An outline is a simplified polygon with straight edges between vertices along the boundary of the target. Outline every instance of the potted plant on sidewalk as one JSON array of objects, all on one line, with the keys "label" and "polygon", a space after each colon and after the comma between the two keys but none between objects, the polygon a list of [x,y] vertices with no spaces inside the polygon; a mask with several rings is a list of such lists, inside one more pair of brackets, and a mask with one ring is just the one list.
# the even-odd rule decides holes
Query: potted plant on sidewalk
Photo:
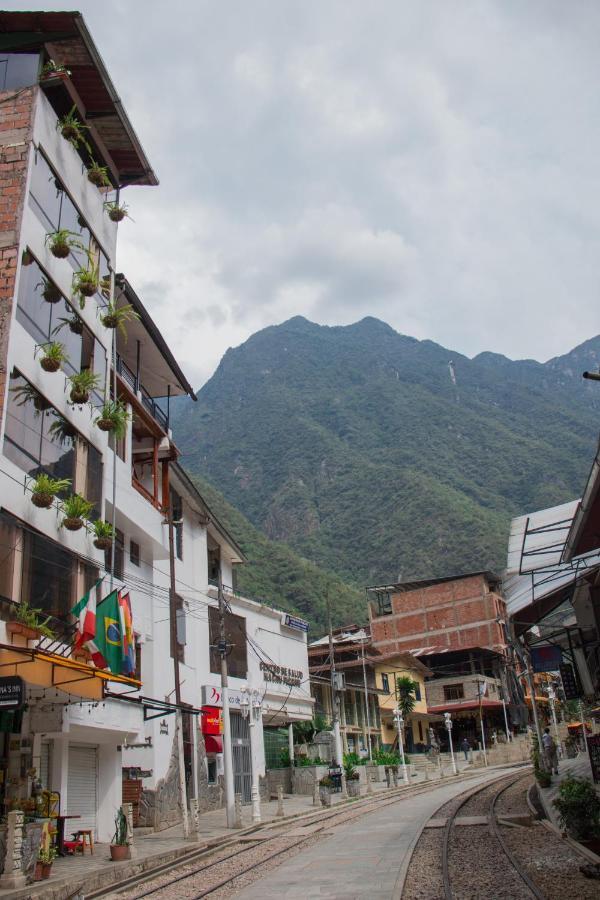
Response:
[{"label": "potted plant on sidewalk", "polygon": [[115,832],[110,847],[111,860],[116,861],[126,860],[130,858],[130,849],[128,839],[128,829],[126,816],[121,806],[115,817]]},{"label": "potted plant on sidewalk", "polygon": [[600,849],[600,800],[592,783],[589,779],[568,775],[560,784],[558,796],[552,803],[558,811],[560,825],[573,839],[583,844],[597,854]]},{"label": "potted plant on sidewalk", "polygon": [[90,397],[90,393],[98,387],[100,377],[88,369],[84,369],[80,372],[68,376],[68,381],[70,384],[70,402],[76,405],[82,405],[88,402]]},{"label": "potted plant on sidewalk", "polygon": [[123,437],[126,433],[128,423],[131,417],[124,403],[119,400],[116,401],[110,400],[103,404],[99,416],[93,421],[101,431],[111,432],[118,439]]},{"label": "potted plant on sidewalk", "polygon": [[55,479],[41,472],[35,479],[30,488],[32,492],[31,501],[37,507],[43,509],[47,509],[51,507],[56,496],[70,487],[71,483],[70,479]]},{"label": "potted plant on sidewalk", "polygon": [[322,806],[331,807],[331,792],[334,785],[333,781],[328,774],[319,780],[319,794]]},{"label": "potted plant on sidewalk", "polygon": [[79,531],[83,526],[84,520],[88,518],[93,508],[93,503],[87,500],[79,494],[75,493],[66,498],[62,503],[62,509],[64,516],[61,525],[71,531]]},{"label": "potted plant on sidewalk", "polygon": [[359,773],[354,764],[353,760],[346,757],[344,757],[343,767],[346,780],[346,788],[349,797],[360,797],[360,788]]},{"label": "potted plant on sidewalk", "polygon": [[38,854],[38,859],[36,865],[36,876],[37,874],[37,865],[41,863],[41,879],[48,879],[51,874],[53,862],[57,855],[56,851],[51,846],[46,850],[40,850]]},{"label": "potted plant on sidewalk", "polygon": [[67,358],[64,345],[59,342],[53,341],[39,345],[42,352],[40,359],[40,364],[43,370],[48,373],[55,373],[60,369],[61,365]]},{"label": "potted plant on sidewalk", "polygon": [[113,537],[115,532],[112,524],[104,520],[96,520],[91,525],[91,530],[94,535],[94,546],[100,550],[107,550],[111,549]]}]

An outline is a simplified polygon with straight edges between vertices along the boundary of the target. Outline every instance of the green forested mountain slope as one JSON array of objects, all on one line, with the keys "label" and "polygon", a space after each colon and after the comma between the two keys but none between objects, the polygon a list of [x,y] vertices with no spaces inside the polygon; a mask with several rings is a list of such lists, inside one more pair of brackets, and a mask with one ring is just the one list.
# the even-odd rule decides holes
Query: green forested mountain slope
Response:
[{"label": "green forested mountain slope", "polygon": [[210,484],[198,476],[192,476],[195,483],[213,513],[235,538],[249,561],[236,567],[235,586],[239,592],[269,605],[301,616],[310,622],[312,638],[320,636],[327,627],[326,597],[329,592],[333,623],[339,625],[355,621],[362,622],[367,618],[365,592],[346,585],[339,579],[300,556],[284,544],[270,540],[257,529]]},{"label": "green forested mountain slope", "polygon": [[429,341],[417,341],[370,317],[347,327],[322,327],[299,317],[255,334],[244,344],[226,353],[212,379],[199,391],[198,402],[178,406],[174,432],[187,469],[208,479],[260,530],[355,585],[503,566],[510,516],[565,501],[580,494],[596,446],[600,385],[581,381],[581,372],[600,361],[600,338],[595,338],[568,354],[543,364],[531,360],[515,361],[487,352],[471,360]]}]

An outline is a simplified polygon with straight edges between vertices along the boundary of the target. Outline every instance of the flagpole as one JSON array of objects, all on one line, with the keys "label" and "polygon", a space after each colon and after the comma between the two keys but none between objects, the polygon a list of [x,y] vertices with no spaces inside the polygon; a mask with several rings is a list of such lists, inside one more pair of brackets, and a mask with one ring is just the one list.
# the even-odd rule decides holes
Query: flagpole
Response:
[{"label": "flagpole", "polygon": [[[113,443],[113,474],[112,497],[112,524],[111,547],[110,584],[110,591],[113,591],[115,567],[116,515],[116,494],[117,472],[117,439],[114,433],[112,437]],[[112,354],[113,394],[113,401],[117,401],[116,347],[117,335],[117,328],[113,329]],[[114,270],[111,270],[110,277],[110,303],[114,305],[115,279],[115,275]],[[105,401],[107,392],[105,389]],[[110,373],[108,381],[110,382]]]}]

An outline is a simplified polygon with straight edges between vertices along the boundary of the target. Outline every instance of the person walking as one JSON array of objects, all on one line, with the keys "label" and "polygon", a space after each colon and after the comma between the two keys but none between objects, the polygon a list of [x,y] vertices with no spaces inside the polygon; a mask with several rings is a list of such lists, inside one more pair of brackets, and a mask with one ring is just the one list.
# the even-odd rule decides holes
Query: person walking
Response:
[{"label": "person walking", "polygon": [[548,727],[546,727],[542,736],[543,751],[547,770],[556,774],[558,774],[558,758],[556,745]]},{"label": "person walking", "polygon": [[468,763],[468,753],[471,748],[470,749],[470,744],[467,738],[465,737],[461,743],[461,748],[463,751],[466,763],[467,761]]}]

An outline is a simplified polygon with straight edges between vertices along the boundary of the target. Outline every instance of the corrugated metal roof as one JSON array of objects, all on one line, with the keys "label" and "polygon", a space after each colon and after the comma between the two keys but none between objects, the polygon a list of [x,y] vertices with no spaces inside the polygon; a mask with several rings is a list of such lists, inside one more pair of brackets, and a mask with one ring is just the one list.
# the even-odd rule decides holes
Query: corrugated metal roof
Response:
[{"label": "corrugated metal roof", "polygon": [[507,572],[521,574],[560,563],[566,541],[579,501],[575,500],[567,503],[514,518],[511,523],[508,548],[507,565]]}]

